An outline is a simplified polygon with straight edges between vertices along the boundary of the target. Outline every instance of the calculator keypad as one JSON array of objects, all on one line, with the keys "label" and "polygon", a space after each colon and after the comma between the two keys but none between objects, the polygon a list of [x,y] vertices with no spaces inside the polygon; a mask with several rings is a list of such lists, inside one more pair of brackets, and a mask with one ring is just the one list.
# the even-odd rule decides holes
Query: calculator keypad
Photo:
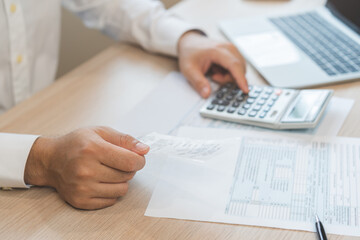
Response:
[{"label": "calculator keypad", "polygon": [[[302,90],[279,88],[273,87],[249,85],[249,94],[245,94],[233,83],[229,83],[220,87],[204,104],[200,110],[201,116],[208,118],[256,126],[274,129],[288,129],[311,128],[315,127],[319,120],[333,93],[331,90]],[[303,114],[314,111],[314,114]]]},{"label": "calculator keypad", "polygon": [[234,83],[228,83],[221,87],[216,93],[206,108],[207,110],[212,111],[223,112],[228,114],[232,114],[253,119],[257,118],[260,119],[264,119],[271,112],[273,107],[276,103],[278,101],[279,97],[283,95],[283,90],[270,87],[250,86],[249,87],[250,92],[248,94],[244,94]]}]

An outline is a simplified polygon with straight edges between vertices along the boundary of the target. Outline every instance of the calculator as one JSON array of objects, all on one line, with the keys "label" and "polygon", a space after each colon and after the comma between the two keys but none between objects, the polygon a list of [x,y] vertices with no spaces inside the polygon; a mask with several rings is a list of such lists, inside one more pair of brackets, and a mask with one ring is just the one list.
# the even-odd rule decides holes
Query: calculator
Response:
[{"label": "calculator", "polygon": [[333,94],[333,90],[321,90],[309,89],[303,90],[287,89],[264,86],[249,86],[249,93],[245,94],[237,87],[235,83],[227,83],[221,87],[207,100],[200,110],[200,114],[205,117],[233,122],[273,129],[293,129],[314,128],[321,118]]}]

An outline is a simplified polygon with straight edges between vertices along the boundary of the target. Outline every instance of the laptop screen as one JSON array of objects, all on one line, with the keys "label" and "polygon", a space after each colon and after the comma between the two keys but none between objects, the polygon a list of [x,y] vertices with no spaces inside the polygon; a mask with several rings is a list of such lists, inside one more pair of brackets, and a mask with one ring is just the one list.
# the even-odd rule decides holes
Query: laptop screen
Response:
[{"label": "laptop screen", "polygon": [[327,5],[334,13],[336,15],[340,18],[352,28],[358,32],[359,32],[360,28],[360,0],[328,0]]}]

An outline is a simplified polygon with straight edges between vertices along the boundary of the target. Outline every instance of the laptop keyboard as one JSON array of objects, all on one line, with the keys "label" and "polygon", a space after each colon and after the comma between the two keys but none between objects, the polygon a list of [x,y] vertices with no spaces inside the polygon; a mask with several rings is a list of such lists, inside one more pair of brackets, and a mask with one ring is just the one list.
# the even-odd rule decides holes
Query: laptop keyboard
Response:
[{"label": "laptop keyboard", "polygon": [[276,18],[270,18],[270,21],[274,24],[290,39],[301,49],[321,68],[330,76],[360,72],[360,45],[344,34],[334,26],[332,25],[315,12],[308,13],[292,16]]}]

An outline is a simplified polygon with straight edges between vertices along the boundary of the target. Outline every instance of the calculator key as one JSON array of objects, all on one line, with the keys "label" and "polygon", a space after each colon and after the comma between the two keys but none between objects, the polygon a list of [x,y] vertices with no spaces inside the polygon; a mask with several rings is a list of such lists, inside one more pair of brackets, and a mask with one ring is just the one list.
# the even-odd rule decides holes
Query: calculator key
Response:
[{"label": "calculator key", "polygon": [[225,99],[228,101],[229,101],[233,100],[234,96],[235,95],[227,95]]},{"label": "calculator key", "polygon": [[249,98],[255,98],[259,97],[259,93],[253,92],[251,92],[248,94]]},{"label": "calculator key", "polygon": [[255,99],[253,98],[248,98],[246,102],[249,104],[253,104],[255,101]]},{"label": "calculator key", "polygon": [[240,102],[244,100],[244,96],[243,95],[239,95],[236,99],[236,101],[239,101]]},{"label": "calculator key", "polygon": [[279,96],[282,94],[282,89],[276,89],[275,92],[276,95]]},{"label": "calculator key", "polygon": [[280,97],[278,95],[275,95],[270,98],[275,101]]},{"label": "calculator key", "polygon": [[265,112],[269,112],[271,108],[270,106],[266,106],[263,110]]},{"label": "calculator key", "polygon": [[267,102],[263,99],[261,99],[255,104],[259,105],[263,105]]},{"label": "calculator key", "polygon": [[227,93],[229,89],[224,87],[220,89],[220,92],[224,93],[223,94]]},{"label": "calculator key", "polygon": [[208,106],[207,107],[208,110],[213,110],[215,107],[215,105],[211,104]]},{"label": "calculator key", "polygon": [[217,105],[219,100],[215,99],[213,100],[212,100],[211,104],[216,105]]},{"label": "calculator key", "polygon": [[219,112],[223,112],[225,110],[225,106],[220,105],[219,107],[218,105],[217,111]]},{"label": "calculator key", "polygon": [[222,103],[223,106],[228,106],[230,103],[230,101],[223,101],[223,105]]},{"label": "calculator key", "polygon": [[255,117],[256,116],[258,112],[256,111],[252,111],[247,115],[250,117]]},{"label": "calculator key", "polygon": [[244,104],[243,108],[246,109],[248,109],[252,106],[249,104]]},{"label": "calculator key", "polygon": [[251,109],[254,111],[259,111],[260,110],[262,106],[260,105],[256,105]]},{"label": "calculator key", "polygon": [[224,97],[224,93],[223,92],[219,92],[216,94],[216,98],[221,99]]},{"label": "calculator key", "polygon": [[237,109],[233,107],[229,107],[227,111],[229,113],[234,113],[236,110]]},{"label": "calculator key", "polygon": [[235,102],[231,105],[236,108],[240,106],[240,103],[239,102]]},{"label": "calculator key", "polygon": [[261,99],[267,100],[268,98],[269,100],[270,94],[266,94],[268,93],[264,94],[261,96]]},{"label": "calculator key", "polygon": [[268,94],[274,93],[272,92],[274,91],[273,88],[271,88],[267,87],[266,89],[265,87],[265,93]]},{"label": "calculator key", "polygon": [[268,106],[270,106],[270,107],[274,105],[275,101],[274,100],[270,100],[269,102],[268,100]]},{"label": "calculator key", "polygon": [[264,111],[258,116],[261,118],[265,118],[267,113],[268,112],[264,112]]},{"label": "calculator key", "polygon": [[257,88],[254,88],[253,92],[254,90],[254,93],[258,93],[258,94],[262,92],[263,90],[263,89],[259,87],[255,87]]},{"label": "calculator key", "polygon": [[215,104],[226,106],[229,105],[230,102],[225,100],[217,100],[217,103],[212,103]]},{"label": "calculator key", "polygon": [[238,111],[239,116],[240,115],[245,115],[247,111],[246,109],[242,108]]},{"label": "calculator key", "polygon": [[239,91],[238,89],[234,89],[231,91],[231,95],[237,95]]}]

